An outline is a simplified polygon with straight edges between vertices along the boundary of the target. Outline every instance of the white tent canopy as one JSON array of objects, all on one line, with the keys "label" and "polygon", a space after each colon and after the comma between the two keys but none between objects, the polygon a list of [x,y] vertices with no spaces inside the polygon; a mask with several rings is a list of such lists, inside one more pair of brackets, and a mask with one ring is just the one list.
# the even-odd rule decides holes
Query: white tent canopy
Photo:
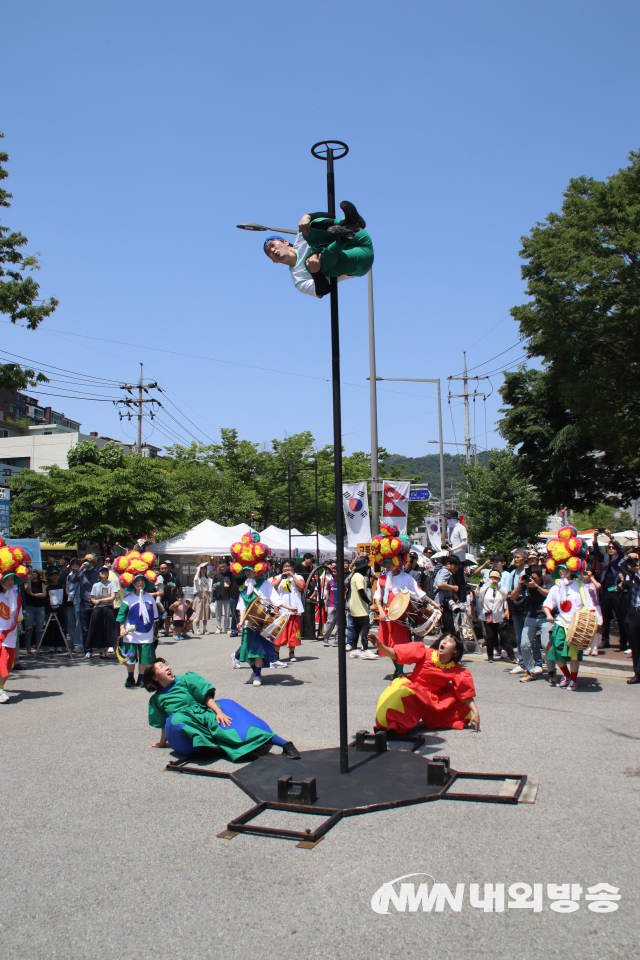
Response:
[{"label": "white tent canopy", "polygon": [[[319,550],[320,558],[326,559],[336,557],[336,544],[325,536],[319,534],[317,545],[315,533],[303,536],[297,528],[291,528],[291,554],[300,556],[307,552],[316,555],[316,545]],[[273,555],[283,557],[289,557],[289,531],[271,525],[260,533],[261,540],[271,548]],[[345,550],[345,558],[354,555],[354,551]]]},{"label": "white tent canopy", "polygon": [[[158,555],[205,556],[229,556],[232,543],[239,541],[243,534],[250,532],[251,528],[246,524],[226,527],[209,520],[204,520],[193,528],[172,538],[150,545],[151,549]],[[270,547],[274,556],[289,557],[289,531],[271,525],[260,533],[261,541]],[[307,536],[301,534],[296,528],[292,528],[291,547],[293,555],[302,555],[307,552],[316,555],[316,540],[315,533]],[[336,548],[335,543],[321,534],[317,540],[321,558],[335,558]],[[345,548],[345,557],[354,556],[355,552]]]},{"label": "white tent canopy", "polygon": [[193,528],[172,538],[150,545],[154,552],[159,555],[208,556],[222,556],[229,555],[231,544],[240,540],[243,534],[247,533],[252,529],[246,524],[226,527],[209,520],[204,520]]}]

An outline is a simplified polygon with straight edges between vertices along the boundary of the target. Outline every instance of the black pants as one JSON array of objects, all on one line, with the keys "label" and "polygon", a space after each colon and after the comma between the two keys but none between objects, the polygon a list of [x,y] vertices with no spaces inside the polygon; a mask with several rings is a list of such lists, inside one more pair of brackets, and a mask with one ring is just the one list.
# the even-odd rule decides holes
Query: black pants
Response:
[{"label": "black pants", "polygon": [[620,607],[619,598],[616,594],[609,592],[607,588],[602,587],[600,593],[600,603],[603,617],[602,634],[602,641],[610,641],[610,626],[612,618],[614,615],[619,627],[620,635],[620,647],[622,651],[629,646],[628,640],[627,627],[620,614]]},{"label": "black pants", "polygon": [[513,647],[508,632],[508,623],[504,621],[500,623],[485,623],[486,645],[488,659],[493,660],[495,647],[504,649],[510,660],[514,659]]},{"label": "black pants", "polygon": [[362,650],[368,650],[368,637],[370,629],[370,622],[368,616],[358,617],[352,617],[352,618],[354,629],[352,645],[354,650],[356,650],[358,646],[358,640],[360,638]]},{"label": "black pants", "polygon": [[91,648],[86,645],[89,638],[89,630],[93,609],[93,605],[86,605],[81,601],[79,613],[82,632],[83,645],[86,652],[90,652]]},{"label": "black pants", "polygon": [[453,615],[449,607],[448,601],[445,601],[442,606],[442,610],[441,627],[443,634],[447,635],[450,634],[455,636],[455,629]]},{"label": "black pants", "polygon": [[630,613],[628,627],[628,633],[629,645],[632,651],[633,666],[636,677],[640,678],[640,610],[632,609]]}]

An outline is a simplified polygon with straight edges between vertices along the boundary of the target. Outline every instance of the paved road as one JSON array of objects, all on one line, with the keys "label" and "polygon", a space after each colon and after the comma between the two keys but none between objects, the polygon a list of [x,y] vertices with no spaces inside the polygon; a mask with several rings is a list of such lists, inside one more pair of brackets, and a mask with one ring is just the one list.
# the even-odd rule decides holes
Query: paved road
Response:
[{"label": "paved road", "polygon": [[[503,664],[472,663],[482,718],[482,732],[453,731],[432,735],[429,748],[445,750],[460,769],[527,774],[541,783],[536,804],[515,806],[443,802],[345,819],[313,850],[300,850],[290,841],[244,837],[225,842],[215,835],[251,803],[229,782],[161,772],[168,752],[148,749],[153,737],[146,720],[146,691],[123,689],[124,668],[110,664],[73,662],[59,656],[10,679],[11,703],[0,707],[1,791],[3,822],[0,935],[2,959],[83,958],[261,960],[275,956],[332,960],[523,958],[560,957],[600,960],[636,957],[640,879],[637,830],[640,789],[640,692],[614,677],[588,678],[578,694],[550,688],[544,681],[520,685]],[[299,663],[269,676],[262,688],[244,685],[250,672],[230,669],[231,638],[218,635],[160,647],[178,672],[193,668],[215,682],[219,695],[239,700],[304,749],[337,745],[336,650],[304,643]],[[497,914],[469,906],[469,883],[578,883],[584,888],[577,913],[552,913],[545,891],[543,911],[508,908]],[[462,910],[374,913],[370,899],[385,880],[422,872],[451,887],[464,882]],[[387,673],[387,663],[349,660],[349,730],[372,726],[374,705]],[[586,887],[603,882],[619,887],[622,898],[618,912],[599,914],[586,910]]]}]

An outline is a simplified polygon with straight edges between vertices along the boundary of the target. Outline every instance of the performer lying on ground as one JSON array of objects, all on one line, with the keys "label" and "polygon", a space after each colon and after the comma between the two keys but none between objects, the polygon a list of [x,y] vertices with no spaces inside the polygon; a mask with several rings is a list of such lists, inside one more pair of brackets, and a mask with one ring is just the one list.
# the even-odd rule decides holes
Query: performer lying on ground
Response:
[{"label": "performer lying on ground", "polygon": [[159,748],[169,746],[176,752],[186,756],[206,747],[219,749],[232,761],[239,761],[254,751],[271,744],[282,747],[283,753],[291,759],[299,759],[300,755],[293,744],[274,734],[266,722],[231,700],[223,699],[216,702],[214,686],[200,675],[191,671],[176,677],[165,659],[157,658],[145,668],[144,681],[146,689],[154,693],[149,702],[149,726],[163,729],[160,740],[150,746]]},{"label": "performer lying on ground", "polygon": [[330,292],[329,277],[336,277],[340,280],[367,275],[373,263],[374,255],[371,238],[364,228],[366,224],[352,203],[344,201],[339,204],[345,215],[344,219],[332,218],[328,213],[318,212],[304,215],[298,224],[299,232],[293,245],[280,236],[268,237],[264,244],[264,251],[273,262],[286,264],[290,270],[295,287],[301,292],[319,298]]},{"label": "performer lying on ground", "polygon": [[469,724],[479,731],[480,715],[474,700],[475,688],[471,672],[460,665],[464,650],[462,642],[450,634],[441,639],[437,650],[427,648],[420,642],[411,642],[390,648],[373,636],[369,636],[380,652],[398,663],[416,664],[411,676],[395,678],[381,695],[377,704],[375,729],[385,729],[400,734],[407,733],[422,720],[426,729],[462,729]]}]

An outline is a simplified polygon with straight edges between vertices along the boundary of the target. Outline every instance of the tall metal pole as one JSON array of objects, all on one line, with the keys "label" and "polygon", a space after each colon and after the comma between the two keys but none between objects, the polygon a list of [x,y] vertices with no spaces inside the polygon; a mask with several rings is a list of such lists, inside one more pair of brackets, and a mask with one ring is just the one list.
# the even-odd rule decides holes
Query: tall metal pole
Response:
[{"label": "tall metal pole", "polygon": [[139,453],[141,452],[142,442],[142,428],[143,406],[143,364],[140,362],[140,373],[139,390],[138,413],[137,447]]},{"label": "tall metal pole", "polygon": [[441,383],[440,378],[394,378],[380,377],[379,380],[386,380],[400,382],[408,382],[433,383],[437,384],[438,415],[439,437],[440,477],[440,519],[442,543],[444,543],[446,530],[446,513],[445,490],[444,458],[443,447],[443,434],[441,400]]},{"label": "tall metal pole", "polygon": [[466,350],[463,353],[464,360],[463,379],[464,405],[465,407],[465,454],[466,464],[470,466],[471,460],[470,425],[469,416],[469,403],[468,384],[466,358]]},{"label": "tall metal pole", "polygon": [[319,516],[318,493],[318,464],[317,459],[314,461],[315,471],[315,496],[316,518],[316,564],[319,564]]},{"label": "tall metal pole", "polygon": [[[337,573],[337,624],[338,646],[340,767],[341,774],[349,773],[348,750],[346,646],[345,647],[346,622],[344,596],[344,539],[342,493],[342,451],[339,318],[337,278],[331,277],[330,284],[332,374],[334,446],[336,555]],[[344,147],[344,152],[338,156],[345,156],[349,147],[336,141],[326,141],[312,146],[312,153],[319,159],[325,159],[327,166],[327,210],[330,217],[335,218],[334,149]],[[318,146],[326,150],[326,157],[319,156],[315,151]]]},{"label": "tall metal pole", "polygon": [[292,556],[291,531],[291,496],[290,473],[290,465],[287,469],[288,493],[288,527],[289,549],[289,559],[293,559]]},{"label": "tall metal pole", "polygon": [[441,385],[439,377],[437,383],[438,416],[439,428],[439,446],[440,468],[440,502],[441,500],[440,510],[441,546],[444,542],[446,525],[445,494],[445,481],[444,464],[443,441],[443,432],[441,402]]},{"label": "tall metal pole", "polygon": [[374,311],[372,269],[368,272],[368,309],[369,331],[370,401],[371,441],[371,475],[372,481],[371,504],[372,535],[380,534],[379,499],[378,484],[379,480],[378,465],[377,395],[376,363],[375,346]]}]

